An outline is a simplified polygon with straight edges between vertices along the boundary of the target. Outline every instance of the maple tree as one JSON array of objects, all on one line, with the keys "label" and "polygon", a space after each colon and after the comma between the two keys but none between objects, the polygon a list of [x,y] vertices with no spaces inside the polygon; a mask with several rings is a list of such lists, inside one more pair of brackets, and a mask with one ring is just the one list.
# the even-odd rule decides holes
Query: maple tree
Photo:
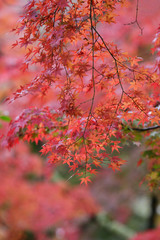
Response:
[{"label": "maple tree", "polygon": [[[80,177],[82,182],[87,183],[90,179],[90,174],[96,174],[96,169],[106,162],[112,170],[119,169],[125,162],[117,156],[113,156],[111,152],[119,152],[121,139],[126,138],[125,128],[141,131],[159,128],[159,112],[156,106],[158,99],[159,76],[157,72],[141,63],[142,59],[138,57],[132,57],[127,53],[118,48],[117,44],[105,41],[99,30],[99,24],[105,24],[116,23],[116,9],[125,7],[128,1],[103,1],[99,0],[95,1],[58,1],[38,1],[32,0],[25,5],[23,16],[16,29],[16,33],[21,34],[20,38],[14,45],[26,48],[25,62],[23,64],[23,71],[32,65],[39,69],[39,73],[28,83],[15,92],[11,101],[28,94],[36,94],[40,96],[46,96],[50,90],[56,97],[56,107],[46,106],[43,108],[38,108],[32,107],[23,111],[17,119],[11,123],[10,129],[7,139],[7,146],[11,147],[21,139],[29,141],[41,141],[45,142],[41,151],[44,155],[49,153],[49,161],[58,164],[67,164],[72,172]],[[137,14],[135,22],[140,27]],[[138,123],[137,127],[133,127],[135,119]],[[158,39],[155,42],[155,51],[158,44]],[[109,152],[105,151],[107,147],[111,148]],[[159,66],[157,61],[157,70]]]},{"label": "maple tree", "polygon": [[[142,58],[132,57],[138,55],[142,44],[137,35],[145,32],[145,26],[139,21],[141,17],[139,5],[141,1],[132,1],[102,1],[98,0],[82,1],[35,0],[28,2],[24,9],[22,16],[15,31],[21,36],[13,46],[25,47],[14,51],[26,52],[25,60],[21,69],[25,72],[16,71],[23,60],[21,53],[18,59],[2,46],[2,51],[6,51],[8,55],[2,57],[5,61],[0,67],[3,83],[7,83],[12,78],[12,90],[4,89],[1,93],[1,100],[14,91],[16,91],[9,101],[13,104],[4,103],[0,118],[3,123],[2,134],[7,136],[3,141],[2,146],[12,147],[21,140],[29,142],[33,141],[44,144],[40,152],[47,155],[51,164],[68,165],[71,176],[79,175],[82,183],[89,184],[91,180],[91,175],[96,173],[101,166],[107,166],[115,171],[119,169],[126,161],[119,158],[119,152],[122,148],[123,143],[133,141],[138,145],[142,138],[147,147],[138,163],[139,167],[149,157],[147,179],[151,188],[159,185],[159,65],[159,28],[154,38],[155,31],[147,23],[148,35],[144,41],[149,44],[154,39],[152,53],[156,52],[152,59],[155,63],[142,62]],[[66,184],[51,183],[50,174],[46,174],[46,168],[39,158],[30,153],[23,144],[19,143],[18,147],[6,155],[3,148],[0,150],[2,158],[6,159],[7,165],[1,161],[1,180],[4,184],[0,190],[3,197],[0,203],[1,208],[0,215],[1,226],[5,226],[6,239],[23,239],[26,229],[32,231],[38,239],[44,238],[44,233],[54,226],[57,237],[68,239],[79,239],[79,218],[97,213],[97,207],[86,189],[77,186],[73,190]],[[5,121],[9,121],[10,117],[5,115],[5,108],[10,109],[12,120],[8,134]],[[128,217],[129,211],[122,206],[123,216],[115,216],[123,221]],[[136,29],[137,33],[131,31],[129,37],[133,44],[124,38],[129,27]],[[136,17],[130,20],[128,7],[132,9]],[[118,215],[120,202],[112,215]],[[107,173],[112,184],[115,185],[111,173]],[[120,21],[126,15],[124,25],[120,26]],[[152,234],[156,238],[159,234],[158,229]],[[18,186],[19,194],[15,193],[14,186]],[[76,206],[82,206],[80,214]],[[83,194],[86,201],[81,205]],[[57,197],[49,194],[56,191]],[[9,4],[15,1],[7,0],[5,2]],[[23,157],[28,163],[27,167],[23,161]],[[19,85],[23,85],[19,90],[15,90]],[[19,203],[22,207],[17,211]],[[26,204],[32,200],[33,204]],[[116,192],[117,203],[119,199]],[[51,214],[50,209],[56,214]],[[113,205],[110,211],[114,211]],[[145,238],[145,235],[138,238]],[[47,197],[44,197],[44,191]],[[61,208],[57,209],[61,204]]]}]

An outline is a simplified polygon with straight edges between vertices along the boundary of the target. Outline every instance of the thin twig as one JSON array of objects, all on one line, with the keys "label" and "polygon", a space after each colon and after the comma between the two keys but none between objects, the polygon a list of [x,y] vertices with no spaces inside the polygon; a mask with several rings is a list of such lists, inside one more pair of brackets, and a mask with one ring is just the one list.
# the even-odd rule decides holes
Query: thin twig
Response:
[{"label": "thin twig", "polygon": [[143,29],[140,25],[138,19],[139,5],[139,0],[137,0],[136,7],[136,13],[135,20],[127,24],[123,24],[126,25],[131,25],[136,24],[140,30],[141,31],[141,35],[143,35]]}]

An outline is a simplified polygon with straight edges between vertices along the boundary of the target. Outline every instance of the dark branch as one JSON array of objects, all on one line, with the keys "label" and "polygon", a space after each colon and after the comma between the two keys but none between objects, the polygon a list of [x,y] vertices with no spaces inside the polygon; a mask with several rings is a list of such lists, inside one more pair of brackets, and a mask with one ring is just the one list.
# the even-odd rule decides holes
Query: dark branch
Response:
[{"label": "dark branch", "polygon": [[160,125],[155,126],[146,128],[131,128],[132,130],[144,132],[145,131],[149,131],[154,130],[160,128]]}]

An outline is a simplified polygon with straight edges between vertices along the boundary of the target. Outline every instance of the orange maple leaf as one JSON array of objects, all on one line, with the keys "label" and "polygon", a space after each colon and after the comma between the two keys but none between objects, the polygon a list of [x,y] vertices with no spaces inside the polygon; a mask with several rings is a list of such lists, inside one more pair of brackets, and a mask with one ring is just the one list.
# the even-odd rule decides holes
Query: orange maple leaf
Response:
[{"label": "orange maple leaf", "polygon": [[123,147],[121,147],[115,143],[115,144],[111,146],[112,150],[112,152],[115,150],[119,152],[119,150],[117,149],[121,148]]},{"label": "orange maple leaf", "polygon": [[120,166],[117,164],[113,162],[108,165],[109,168],[112,168],[113,171],[118,170],[120,170]]},{"label": "orange maple leaf", "polygon": [[89,184],[87,183],[92,181],[88,178],[90,177],[88,175],[87,177],[81,178],[81,183],[79,184],[81,184],[85,183],[83,184],[87,185]]}]

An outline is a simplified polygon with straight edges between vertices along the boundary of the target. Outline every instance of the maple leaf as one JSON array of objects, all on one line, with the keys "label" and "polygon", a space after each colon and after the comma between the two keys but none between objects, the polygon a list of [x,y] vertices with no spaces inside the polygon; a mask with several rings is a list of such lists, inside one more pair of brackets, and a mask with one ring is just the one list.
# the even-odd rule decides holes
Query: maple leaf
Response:
[{"label": "maple leaf", "polygon": [[117,142],[114,142],[114,145],[111,145],[112,151],[113,153],[114,150],[119,152],[119,148],[123,148],[119,146]]},{"label": "maple leaf", "polygon": [[67,164],[70,168],[71,164],[72,163],[74,163],[72,162],[74,161],[69,158],[63,160],[63,164]]},{"label": "maple leaf", "polygon": [[97,173],[96,169],[91,169],[88,171],[92,174],[97,174]]},{"label": "maple leaf", "polygon": [[83,184],[88,185],[88,182],[92,182],[91,181],[89,177],[88,175],[87,177],[81,178],[79,179],[81,179],[81,183],[79,184],[81,184],[85,183]]},{"label": "maple leaf", "polygon": [[110,169],[111,167],[113,171],[118,170],[120,170],[120,166],[116,163],[115,162],[111,162],[108,166]]},{"label": "maple leaf", "polygon": [[80,166],[76,163],[73,163],[71,166],[69,171],[74,171]]},{"label": "maple leaf", "polygon": [[139,57],[135,57],[131,59],[131,67],[137,66],[139,61],[142,61],[143,59]]}]

